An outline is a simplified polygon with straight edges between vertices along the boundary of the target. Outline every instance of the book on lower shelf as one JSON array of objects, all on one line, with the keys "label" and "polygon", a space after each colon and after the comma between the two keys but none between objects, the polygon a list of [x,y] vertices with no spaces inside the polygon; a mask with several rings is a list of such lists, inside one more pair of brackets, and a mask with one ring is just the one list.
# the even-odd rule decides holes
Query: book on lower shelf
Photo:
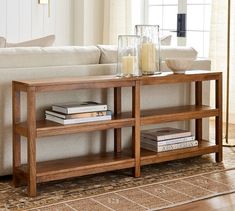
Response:
[{"label": "book on lower shelf", "polygon": [[193,135],[185,137],[184,137],[172,139],[165,140],[161,141],[157,141],[152,139],[144,138],[142,136],[141,141],[142,143],[146,143],[153,146],[154,147],[162,146],[172,144],[176,144],[190,141],[194,141],[195,140],[195,136]]},{"label": "book on lower shelf", "polygon": [[158,141],[168,140],[171,139],[185,137],[190,136],[192,135],[190,131],[188,131],[176,128],[169,127],[165,127],[163,128],[158,128],[147,130],[145,130],[141,131],[141,137],[150,139]]},{"label": "book on lower shelf", "polygon": [[145,130],[141,131],[141,147],[145,149],[158,152],[162,152],[179,149],[193,147],[198,146],[198,141],[196,140],[194,135],[192,135],[190,131],[183,130],[175,128],[167,127],[163,127],[165,128],[160,128],[148,130]]},{"label": "book on lower shelf", "polygon": [[86,101],[88,102],[79,103],[75,102],[69,103],[57,104],[52,106],[52,110],[58,112],[66,114],[82,113],[91,112],[101,111],[105,111],[108,109],[106,104],[101,104],[96,102],[90,101]]},{"label": "book on lower shelf", "polygon": [[194,141],[189,141],[178,143],[165,145],[154,147],[151,145],[150,144],[141,142],[141,148],[146,149],[151,151],[160,152],[164,152],[174,150],[186,148],[194,147],[198,146],[198,141],[196,140],[192,140]]}]

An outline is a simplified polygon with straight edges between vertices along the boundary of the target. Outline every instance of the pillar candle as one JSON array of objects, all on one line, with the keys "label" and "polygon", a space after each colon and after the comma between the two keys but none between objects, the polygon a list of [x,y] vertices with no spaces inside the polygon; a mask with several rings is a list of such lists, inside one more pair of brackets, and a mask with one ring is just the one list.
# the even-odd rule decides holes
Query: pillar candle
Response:
[{"label": "pillar candle", "polygon": [[122,73],[124,74],[128,74],[126,75],[131,74],[135,73],[134,72],[134,69],[135,57],[130,55],[126,56],[123,56],[122,59]]},{"label": "pillar candle", "polygon": [[151,73],[151,72],[155,72],[156,68],[156,51],[155,44],[153,43],[142,43],[141,52],[141,68],[142,72]]}]

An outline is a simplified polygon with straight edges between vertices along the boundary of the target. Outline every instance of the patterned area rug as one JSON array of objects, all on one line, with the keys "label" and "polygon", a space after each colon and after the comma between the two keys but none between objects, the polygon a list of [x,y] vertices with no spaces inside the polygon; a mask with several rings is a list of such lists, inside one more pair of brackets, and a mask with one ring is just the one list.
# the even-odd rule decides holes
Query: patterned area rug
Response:
[{"label": "patterned area rug", "polygon": [[132,178],[130,170],[125,170],[106,173],[81,177],[60,181],[44,183],[38,185],[38,196],[34,198],[27,197],[25,187],[13,188],[9,179],[0,179],[0,210],[49,210],[81,210],[85,211],[126,210],[156,210],[165,207],[178,205],[205,198],[235,191],[235,170],[225,170],[235,167],[235,154],[232,148],[224,148],[224,163],[215,163],[214,159],[214,155],[209,155],[159,164],[146,166],[142,168],[142,174],[140,178]]},{"label": "patterned area rug", "polygon": [[98,195],[81,199],[72,200],[47,206],[36,209],[31,209],[31,211],[42,211],[61,210],[72,211],[76,210],[91,211],[115,211],[139,211],[160,210],[164,208],[171,207],[195,201],[228,193],[235,192],[235,169],[211,173],[201,174],[189,177],[151,184],[122,190]]}]

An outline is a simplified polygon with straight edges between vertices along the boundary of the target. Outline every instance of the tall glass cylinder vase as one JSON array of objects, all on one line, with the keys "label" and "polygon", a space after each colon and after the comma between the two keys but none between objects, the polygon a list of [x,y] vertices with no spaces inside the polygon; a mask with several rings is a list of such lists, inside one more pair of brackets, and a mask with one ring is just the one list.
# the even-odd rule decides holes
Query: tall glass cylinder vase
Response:
[{"label": "tall glass cylinder vase", "polygon": [[160,68],[160,51],[159,30],[159,26],[157,25],[136,25],[135,28],[136,35],[138,35],[141,37],[140,52],[140,62],[139,60],[140,65],[140,69],[143,75],[148,75],[159,74],[161,73]]},{"label": "tall glass cylinder vase", "polygon": [[119,35],[118,40],[118,55],[117,72],[117,76],[124,77],[140,76],[139,65],[139,55],[138,48],[140,44],[140,37],[135,35]]}]

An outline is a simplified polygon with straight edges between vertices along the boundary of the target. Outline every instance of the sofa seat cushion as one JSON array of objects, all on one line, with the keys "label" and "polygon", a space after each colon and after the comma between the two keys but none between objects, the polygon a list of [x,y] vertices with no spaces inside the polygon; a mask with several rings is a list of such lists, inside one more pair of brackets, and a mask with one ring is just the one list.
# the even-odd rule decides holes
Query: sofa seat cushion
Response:
[{"label": "sofa seat cushion", "polygon": [[99,49],[95,46],[67,46],[63,47],[43,47],[45,48],[37,47],[30,47],[8,48],[4,48],[0,49],[0,68],[15,68],[36,67],[59,66],[79,65],[90,64],[99,64],[100,54]]}]

